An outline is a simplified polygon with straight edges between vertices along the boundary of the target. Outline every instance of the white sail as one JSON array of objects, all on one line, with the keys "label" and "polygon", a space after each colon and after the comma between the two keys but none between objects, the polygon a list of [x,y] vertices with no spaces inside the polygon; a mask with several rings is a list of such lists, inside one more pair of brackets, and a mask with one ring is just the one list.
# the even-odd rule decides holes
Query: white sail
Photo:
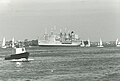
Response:
[{"label": "white sail", "polygon": [[116,46],[118,43],[118,37],[116,40]]},{"label": "white sail", "polygon": [[102,40],[100,38],[100,46],[102,46]]},{"label": "white sail", "polygon": [[116,42],[116,46],[119,47],[120,47],[120,43],[117,37]]},{"label": "white sail", "polygon": [[86,47],[90,47],[90,40],[88,38],[88,45],[87,43]]},{"label": "white sail", "polygon": [[6,41],[4,36],[2,44],[2,48],[6,48]]},{"label": "white sail", "polygon": [[100,42],[99,42],[97,47],[104,47],[102,43],[102,41],[100,37]]},{"label": "white sail", "polygon": [[12,48],[15,48],[15,39],[13,37],[12,42]]}]

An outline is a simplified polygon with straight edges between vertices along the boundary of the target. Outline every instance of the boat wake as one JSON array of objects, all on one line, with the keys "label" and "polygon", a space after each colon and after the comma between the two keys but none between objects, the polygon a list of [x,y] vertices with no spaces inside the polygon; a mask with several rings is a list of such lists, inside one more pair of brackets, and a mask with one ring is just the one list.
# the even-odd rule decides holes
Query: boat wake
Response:
[{"label": "boat wake", "polygon": [[33,59],[28,59],[23,58],[19,59],[15,59],[9,60],[12,62],[29,62],[35,60]]}]

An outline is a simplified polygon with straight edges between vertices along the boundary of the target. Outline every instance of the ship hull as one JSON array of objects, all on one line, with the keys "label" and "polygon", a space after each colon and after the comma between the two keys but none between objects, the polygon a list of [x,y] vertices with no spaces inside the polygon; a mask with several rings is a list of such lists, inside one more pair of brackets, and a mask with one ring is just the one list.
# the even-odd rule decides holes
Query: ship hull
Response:
[{"label": "ship hull", "polygon": [[38,46],[42,47],[76,47],[81,45],[79,44],[42,44]]},{"label": "ship hull", "polygon": [[39,47],[77,47],[81,45],[73,45],[69,46],[65,45],[39,45]]},{"label": "ship hull", "polygon": [[29,52],[24,52],[26,53],[14,54],[4,58],[6,59],[4,60],[10,60],[15,59],[19,59],[23,58],[28,59],[29,55]]}]

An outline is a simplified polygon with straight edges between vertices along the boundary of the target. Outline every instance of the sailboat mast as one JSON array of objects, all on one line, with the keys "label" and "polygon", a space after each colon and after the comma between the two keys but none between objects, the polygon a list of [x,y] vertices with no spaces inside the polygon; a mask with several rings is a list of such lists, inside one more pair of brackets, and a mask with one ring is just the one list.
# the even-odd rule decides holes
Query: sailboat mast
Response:
[{"label": "sailboat mast", "polygon": [[12,43],[12,48],[16,47],[15,46],[14,43],[15,41],[13,36]]}]

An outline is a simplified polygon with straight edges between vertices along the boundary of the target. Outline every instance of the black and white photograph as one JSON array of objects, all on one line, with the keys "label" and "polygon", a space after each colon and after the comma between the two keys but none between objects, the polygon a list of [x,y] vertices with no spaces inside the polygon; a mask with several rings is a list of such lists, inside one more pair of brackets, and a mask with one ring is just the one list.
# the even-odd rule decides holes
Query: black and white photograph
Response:
[{"label": "black and white photograph", "polygon": [[120,81],[120,0],[0,0],[0,81]]}]

